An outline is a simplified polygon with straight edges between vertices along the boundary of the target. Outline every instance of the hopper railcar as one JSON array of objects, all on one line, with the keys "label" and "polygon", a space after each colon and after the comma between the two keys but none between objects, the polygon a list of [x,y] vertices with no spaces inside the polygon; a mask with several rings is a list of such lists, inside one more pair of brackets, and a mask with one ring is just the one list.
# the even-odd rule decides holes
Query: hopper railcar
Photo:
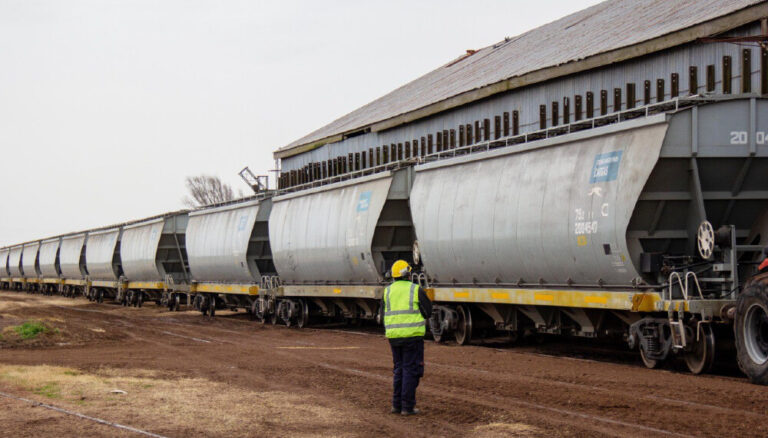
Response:
[{"label": "hopper railcar", "polygon": [[0,249],[0,289],[6,290],[11,288],[12,281],[11,280],[10,273],[8,265],[10,249],[11,248],[5,247]]},{"label": "hopper railcar", "polygon": [[75,297],[79,295],[87,296],[87,287],[86,280],[88,276],[85,260],[88,237],[88,232],[83,232],[61,236],[59,251],[60,286],[59,291],[63,296],[70,297]]},{"label": "hopper railcar", "polygon": [[121,280],[123,276],[122,263],[120,257],[120,241],[123,231],[123,225],[91,231],[88,236],[88,243],[85,248],[85,261],[88,274],[86,285],[86,295],[90,301],[102,302],[106,299],[117,299],[120,293]]},{"label": "hopper railcar", "polygon": [[60,292],[60,279],[61,275],[60,262],[60,255],[61,237],[56,237],[47,239],[41,241],[38,253],[39,277],[39,288],[40,292],[49,295]]},{"label": "hopper railcar", "polygon": [[167,214],[157,217],[124,225],[119,251],[120,263],[123,273],[115,299],[123,305],[141,307],[145,301],[152,301],[166,306],[171,310],[177,310],[188,295],[189,278],[185,236],[188,222],[188,216],[186,210]]},{"label": "hopper railcar", "polygon": [[23,244],[21,252],[21,271],[24,288],[27,292],[36,292],[40,290],[39,277],[40,272],[39,267],[39,258],[40,240]]},{"label": "hopper railcar", "polygon": [[221,205],[190,211],[187,235],[187,248],[193,307],[205,314],[213,316],[218,308],[255,310],[254,306],[263,305],[263,293],[265,286],[272,283],[276,275],[272,259],[268,236],[268,220],[272,205],[271,199],[250,199],[243,202],[232,202]]},{"label": "hopper railcar", "polygon": [[23,245],[16,245],[9,248],[8,259],[8,276],[9,274],[8,282],[12,290],[20,291],[26,289],[26,284],[22,270],[22,257]]}]

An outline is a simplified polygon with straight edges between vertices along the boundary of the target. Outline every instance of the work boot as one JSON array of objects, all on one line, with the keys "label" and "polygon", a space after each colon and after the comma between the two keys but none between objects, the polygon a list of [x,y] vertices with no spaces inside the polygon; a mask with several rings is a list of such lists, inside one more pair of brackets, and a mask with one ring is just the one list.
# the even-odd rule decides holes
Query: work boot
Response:
[{"label": "work boot", "polygon": [[420,413],[421,412],[419,409],[415,408],[411,410],[403,410],[401,411],[401,415],[406,416],[416,415]]},{"label": "work boot", "polygon": [[392,407],[390,413],[392,414],[396,414],[401,413],[401,409],[400,408]]}]

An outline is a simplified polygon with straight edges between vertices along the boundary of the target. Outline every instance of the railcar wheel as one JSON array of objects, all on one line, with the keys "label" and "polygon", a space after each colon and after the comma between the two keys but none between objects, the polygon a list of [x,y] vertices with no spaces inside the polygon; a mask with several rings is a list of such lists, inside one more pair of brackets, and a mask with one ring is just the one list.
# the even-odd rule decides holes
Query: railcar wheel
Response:
[{"label": "railcar wheel", "polygon": [[647,357],[645,350],[641,345],[639,349],[642,362],[647,368],[652,369],[656,369],[660,367],[663,363],[661,360],[651,359]]},{"label": "railcar wheel", "polygon": [[699,329],[698,340],[696,342],[696,336],[692,336],[692,340],[694,344],[693,348],[684,355],[685,362],[690,372],[694,374],[700,374],[710,371],[714,362],[715,352],[715,338],[713,330],[709,324],[702,324]]},{"label": "railcar wheel", "polygon": [[210,298],[209,311],[209,315],[212,319],[215,315],[216,309],[216,300],[214,296],[211,296]]},{"label": "railcar wheel", "polygon": [[254,319],[262,324],[267,322],[268,310],[267,302],[263,297],[259,297],[253,302],[251,310]]},{"label": "railcar wheel", "polygon": [[104,291],[101,289],[99,289],[96,295],[96,301],[99,303],[103,303],[104,295]]},{"label": "railcar wheel", "polygon": [[298,311],[297,320],[297,328],[303,328],[307,326],[309,321],[309,311],[307,301],[302,299],[297,307]]},{"label": "railcar wheel", "polygon": [[143,292],[139,291],[138,293],[137,291],[136,302],[136,306],[140,308],[141,307],[142,307],[144,299],[143,294]]},{"label": "railcar wheel", "polygon": [[446,340],[447,336],[445,325],[443,322],[443,313],[442,309],[433,308],[433,313],[427,321],[429,330],[433,338],[436,343],[440,343]]},{"label": "railcar wheel", "polygon": [[467,345],[471,341],[472,335],[472,317],[470,308],[462,305],[457,306],[457,326],[454,334],[456,342],[460,345]]},{"label": "railcar wheel", "polygon": [[181,298],[179,294],[174,294],[172,300],[172,311],[179,311],[180,309],[180,304]]},{"label": "railcar wheel", "polygon": [[379,305],[375,316],[375,323],[378,325],[383,325],[384,323],[384,307],[381,305]]},{"label": "railcar wheel", "polygon": [[766,385],[768,384],[768,284],[753,284],[744,290],[738,297],[734,327],[738,363],[740,368],[749,378],[752,383]]}]

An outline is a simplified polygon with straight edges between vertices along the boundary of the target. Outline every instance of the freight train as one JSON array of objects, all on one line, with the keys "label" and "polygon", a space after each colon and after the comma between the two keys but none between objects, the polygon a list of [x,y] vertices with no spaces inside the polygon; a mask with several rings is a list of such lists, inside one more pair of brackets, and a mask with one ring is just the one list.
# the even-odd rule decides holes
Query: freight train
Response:
[{"label": "freight train", "polygon": [[439,151],[394,149],[389,159],[372,158],[341,172],[323,172],[277,190],[263,190],[251,198],[0,248],[0,286],[5,289],[57,293],[138,306],[149,300],[177,311],[184,303],[212,317],[218,309],[246,309],[256,320],[302,327],[315,321],[344,320],[353,323],[382,320],[381,298],[391,263],[401,258],[415,266],[412,280],[424,287],[435,303],[428,330],[438,343],[451,338],[461,345],[488,334],[502,332],[514,337],[542,334],[620,338],[639,351],[643,363],[652,369],[675,357],[682,357],[693,374],[710,370],[720,343],[734,338],[740,367],[754,383],[768,384],[768,275],[756,272],[768,242],[768,100],[752,94],[717,97],[696,95],[663,101],[524,134],[510,135]]}]

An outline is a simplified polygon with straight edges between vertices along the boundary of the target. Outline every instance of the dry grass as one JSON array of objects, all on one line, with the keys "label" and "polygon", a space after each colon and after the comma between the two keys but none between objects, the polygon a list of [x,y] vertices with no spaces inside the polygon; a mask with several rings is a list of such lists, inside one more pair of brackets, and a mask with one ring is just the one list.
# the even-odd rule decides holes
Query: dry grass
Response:
[{"label": "dry grass", "polygon": [[[279,435],[300,437],[340,435],[338,431],[348,429],[354,421],[342,413],[317,404],[298,394],[269,391],[259,392],[198,378],[169,378],[147,370],[122,370],[105,368],[91,374],[64,367],[0,365],[0,385],[11,385],[41,397],[55,399],[55,405],[68,406],[77,411],[156,431],[175,432],[183,431],[185,435],[228,436],[251,436],[263,426],[274,431],[276,426],[284,432]],[[128,394],[111,394],[112,389],[124,390]]]}]

